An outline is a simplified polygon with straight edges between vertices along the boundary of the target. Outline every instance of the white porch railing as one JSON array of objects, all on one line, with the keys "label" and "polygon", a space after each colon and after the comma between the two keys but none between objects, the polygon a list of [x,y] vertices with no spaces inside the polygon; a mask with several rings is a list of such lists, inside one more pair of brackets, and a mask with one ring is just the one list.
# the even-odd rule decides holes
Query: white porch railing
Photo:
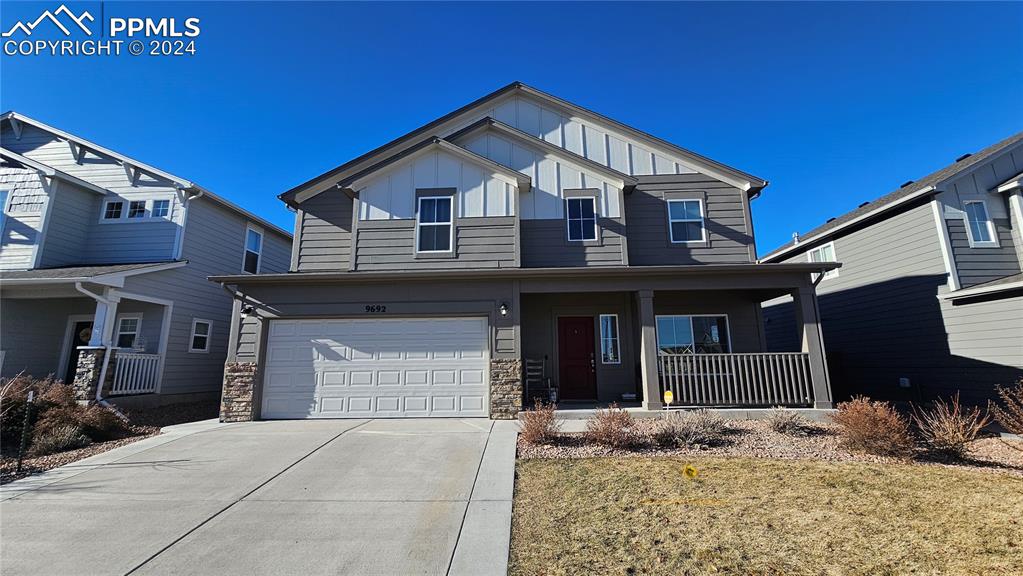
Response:
[{"label": "white porch railing", "polygon": [[114,372],[110,395],[121,395],[142,394],[155,392],[159,375],[160,355],[132,352],[122,352],[118,351],[114,357]]},{"label": "white porch railing", "polygon": [[753,353],[723,354],[699,354],[659,355],[658,364],[662,392],[670,389],[674,396],[673,405],[680,406],[804,406],[813,404],[813,399],[809,353]]}]

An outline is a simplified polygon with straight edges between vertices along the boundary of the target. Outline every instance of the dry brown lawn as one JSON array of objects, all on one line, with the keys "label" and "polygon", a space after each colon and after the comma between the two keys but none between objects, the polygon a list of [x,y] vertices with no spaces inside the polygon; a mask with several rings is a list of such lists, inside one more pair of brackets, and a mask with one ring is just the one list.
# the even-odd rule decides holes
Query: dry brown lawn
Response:
[{"label": "dry brown lawn", "polygon": [[[917,465],[730,458],[634,458],[530,459],[518,461],[514,506],[510,573],[516,575],[670,575],[711,574],[754,575],[1023,575],[1023,478],[1006,474]],[[687,463],[699,470],[695,480],[682,474]]]}]

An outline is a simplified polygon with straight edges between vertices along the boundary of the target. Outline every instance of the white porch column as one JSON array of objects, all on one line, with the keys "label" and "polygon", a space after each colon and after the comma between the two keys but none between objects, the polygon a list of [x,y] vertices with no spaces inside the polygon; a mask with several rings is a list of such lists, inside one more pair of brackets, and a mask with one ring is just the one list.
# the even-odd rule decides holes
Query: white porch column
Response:
[{"label": "white porch column", "polygon": [[800,335],[801,351],[809,354],[810,368],[814,398],[814,407],[828,409],[833,407],[833,403],[826,359],[824,351],[816,294],[814,288],[810,286],[804,286],[792,291],[793,302],[797,329]]},{"label": "white porch column", "polygon": [[656,327],[653,303],[653,290],[641,290],[636,293],[639,312],[640,334],[640,357],[643,395],[642,408],[649,410],[658,410],[663,409],[657,365]]},{"label": "white porch column", "polygon": [[97,299],[93,322],[93,328],[89,343],[89,346],[97,346],[113,345],[112,336],[116,321],[117,309],[119,298],[110,296],[109,291],[105,291],[104,296],[105,302]]}]

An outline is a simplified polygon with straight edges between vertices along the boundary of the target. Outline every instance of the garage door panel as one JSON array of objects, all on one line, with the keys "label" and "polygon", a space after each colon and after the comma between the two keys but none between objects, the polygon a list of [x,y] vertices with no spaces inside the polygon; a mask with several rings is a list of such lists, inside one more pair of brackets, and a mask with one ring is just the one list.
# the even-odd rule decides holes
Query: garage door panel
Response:
[{"label": "garage door panel", "polygon": [[487,355],[489,332],[484,318],[417,319],[331,320],[271,320],[265,383],[263,417],[268,418],[407,417],[416,416],[487,416]]}]

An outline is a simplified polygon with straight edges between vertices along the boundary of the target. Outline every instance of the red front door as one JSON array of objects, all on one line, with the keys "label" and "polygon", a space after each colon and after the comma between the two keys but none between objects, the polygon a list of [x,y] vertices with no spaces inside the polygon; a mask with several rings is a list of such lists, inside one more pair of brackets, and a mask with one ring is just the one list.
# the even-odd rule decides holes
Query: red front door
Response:
[{"label": "red front door", "polygon": [[593,317],[559,317],[558,322],[559,397],[565,400],[596,400],[595,371],[595,354],[594,321]]}]

